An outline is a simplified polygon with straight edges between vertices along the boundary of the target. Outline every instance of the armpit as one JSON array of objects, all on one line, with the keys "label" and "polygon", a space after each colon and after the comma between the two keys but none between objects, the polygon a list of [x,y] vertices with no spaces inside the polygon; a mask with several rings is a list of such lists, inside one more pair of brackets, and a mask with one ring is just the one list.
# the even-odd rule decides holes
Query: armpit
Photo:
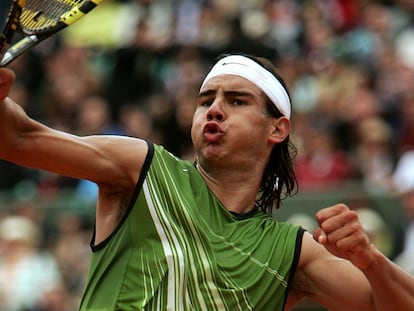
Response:
[{"label": "armpit", "polygon": [[315,292],[312,287],[312,284],[308,277],[302,272],[298,270],[295,275],[290,292],[289,294],[293,296],[299,300],[305,297],[311,298],[315,293]]}]

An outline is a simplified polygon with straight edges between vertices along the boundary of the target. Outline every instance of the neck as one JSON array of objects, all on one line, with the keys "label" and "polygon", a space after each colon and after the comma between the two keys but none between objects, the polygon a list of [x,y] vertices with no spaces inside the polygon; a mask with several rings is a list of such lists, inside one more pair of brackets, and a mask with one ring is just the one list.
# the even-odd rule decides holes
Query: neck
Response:
[{"label": "neck", "polygon": [[260,174],[255,173],[253,169],[250,173],[242,170],[237,170],[237,172],[228,170],[211,172],[204,169],[201,165],[197,164],[197,168],[200,173],[206,182],[207,185],[227,210],[241,214],[246,213],[254,209],[256,200],[257,192],[258,194],[261,179],[257,179]]}]

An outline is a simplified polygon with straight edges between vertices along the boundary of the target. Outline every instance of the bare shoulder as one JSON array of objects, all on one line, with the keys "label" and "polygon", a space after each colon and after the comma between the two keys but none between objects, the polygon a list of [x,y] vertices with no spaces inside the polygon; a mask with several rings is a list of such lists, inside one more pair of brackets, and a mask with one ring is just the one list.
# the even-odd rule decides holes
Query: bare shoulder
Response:
[{"label": "bare shoulder", "polygon": [[135,184],[143,166],[148,150],[148,143],[144,140],[131,137],[119,136],[89,136],[81,138],[81,140],[96,150],[97,160],[102,160],[106,172],[110,176],[95,176],[97,184],[111,184],[111,186],[118,185],[122,187],[126,186],[131,183]]},{"label": "bare shoulder", "polygon": [[[143,140],[134,138],[118,136],[89,136],[80,139],[97,149],[100,155],[98,158],[104,163],[100,166],[101,174],[94,176],[95,180],[99,187],[99,198],[97,202],[96,217],[96,225],[95,244],[99,243],[111,234],[124,216],[132,197],[148,153],[148,143]],[[92,170],[98,172],[100,170]]]}]

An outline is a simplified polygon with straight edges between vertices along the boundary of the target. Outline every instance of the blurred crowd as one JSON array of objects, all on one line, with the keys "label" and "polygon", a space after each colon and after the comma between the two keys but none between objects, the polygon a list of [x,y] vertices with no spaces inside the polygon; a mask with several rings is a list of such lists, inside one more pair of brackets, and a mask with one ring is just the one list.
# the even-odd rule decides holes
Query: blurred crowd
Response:
[{"label": "blurred crowd", "polygon": [[[414,273],[414,95],[414,2],[410,0],[369,1],[365,0],[107,0],[100,7],[66,31],[47,40],[8,66],[16,72],[17,79],[10,96],[35,118],[55,128],[80,135],[113,134],[140,137],[162,144],[173,153],[188,160],[195,159],[189,134],[196,97],[201,81],[215,58],[223,53],[242,52],[268,58],[279,68],[288,85],[293,104],[293,131],[291,137],[297,148],[296,169],[300,192],[328,192],[350,181],[357,181],[367,195],[395,196],[403,208],[401,249],[389,254],[395,261]],[[31,198],[70,189],[79,198],[92,203],[96,196],[96,186],[84,180],[76,180],[16,166],[3,161],[0,165],[0,190],[16,193],[15,203],[0,207],[0,311],[76,311],[88,266],[91,223],[69,209],[61,211],[52,221],[35,206]],[[379,215],[369,215],[369,225]],[[361,208],[361,218],[367,215]]]}]

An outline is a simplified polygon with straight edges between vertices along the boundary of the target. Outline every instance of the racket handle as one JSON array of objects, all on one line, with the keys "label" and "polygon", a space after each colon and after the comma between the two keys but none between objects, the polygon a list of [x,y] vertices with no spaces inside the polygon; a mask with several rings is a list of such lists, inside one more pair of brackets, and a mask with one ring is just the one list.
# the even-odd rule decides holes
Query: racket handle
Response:
[{"label": "racket handle", "polygon": [[39,39],[36,35],[32,35],[23,38],[17,43],[8,49],[5,53],[0,63],[0,67],[4,67],[21,55],[26,51],[37,45],[39,41]]},{"label": "racket handle", "polygon": [[11,42],[12,42],[13,36],[19,26],[19,20],[24,6],[27,0],[14,0],[12,6],[8,15],[7,21],[5,25],[2,33],[0,37],[0,55],[3,55]]}]

